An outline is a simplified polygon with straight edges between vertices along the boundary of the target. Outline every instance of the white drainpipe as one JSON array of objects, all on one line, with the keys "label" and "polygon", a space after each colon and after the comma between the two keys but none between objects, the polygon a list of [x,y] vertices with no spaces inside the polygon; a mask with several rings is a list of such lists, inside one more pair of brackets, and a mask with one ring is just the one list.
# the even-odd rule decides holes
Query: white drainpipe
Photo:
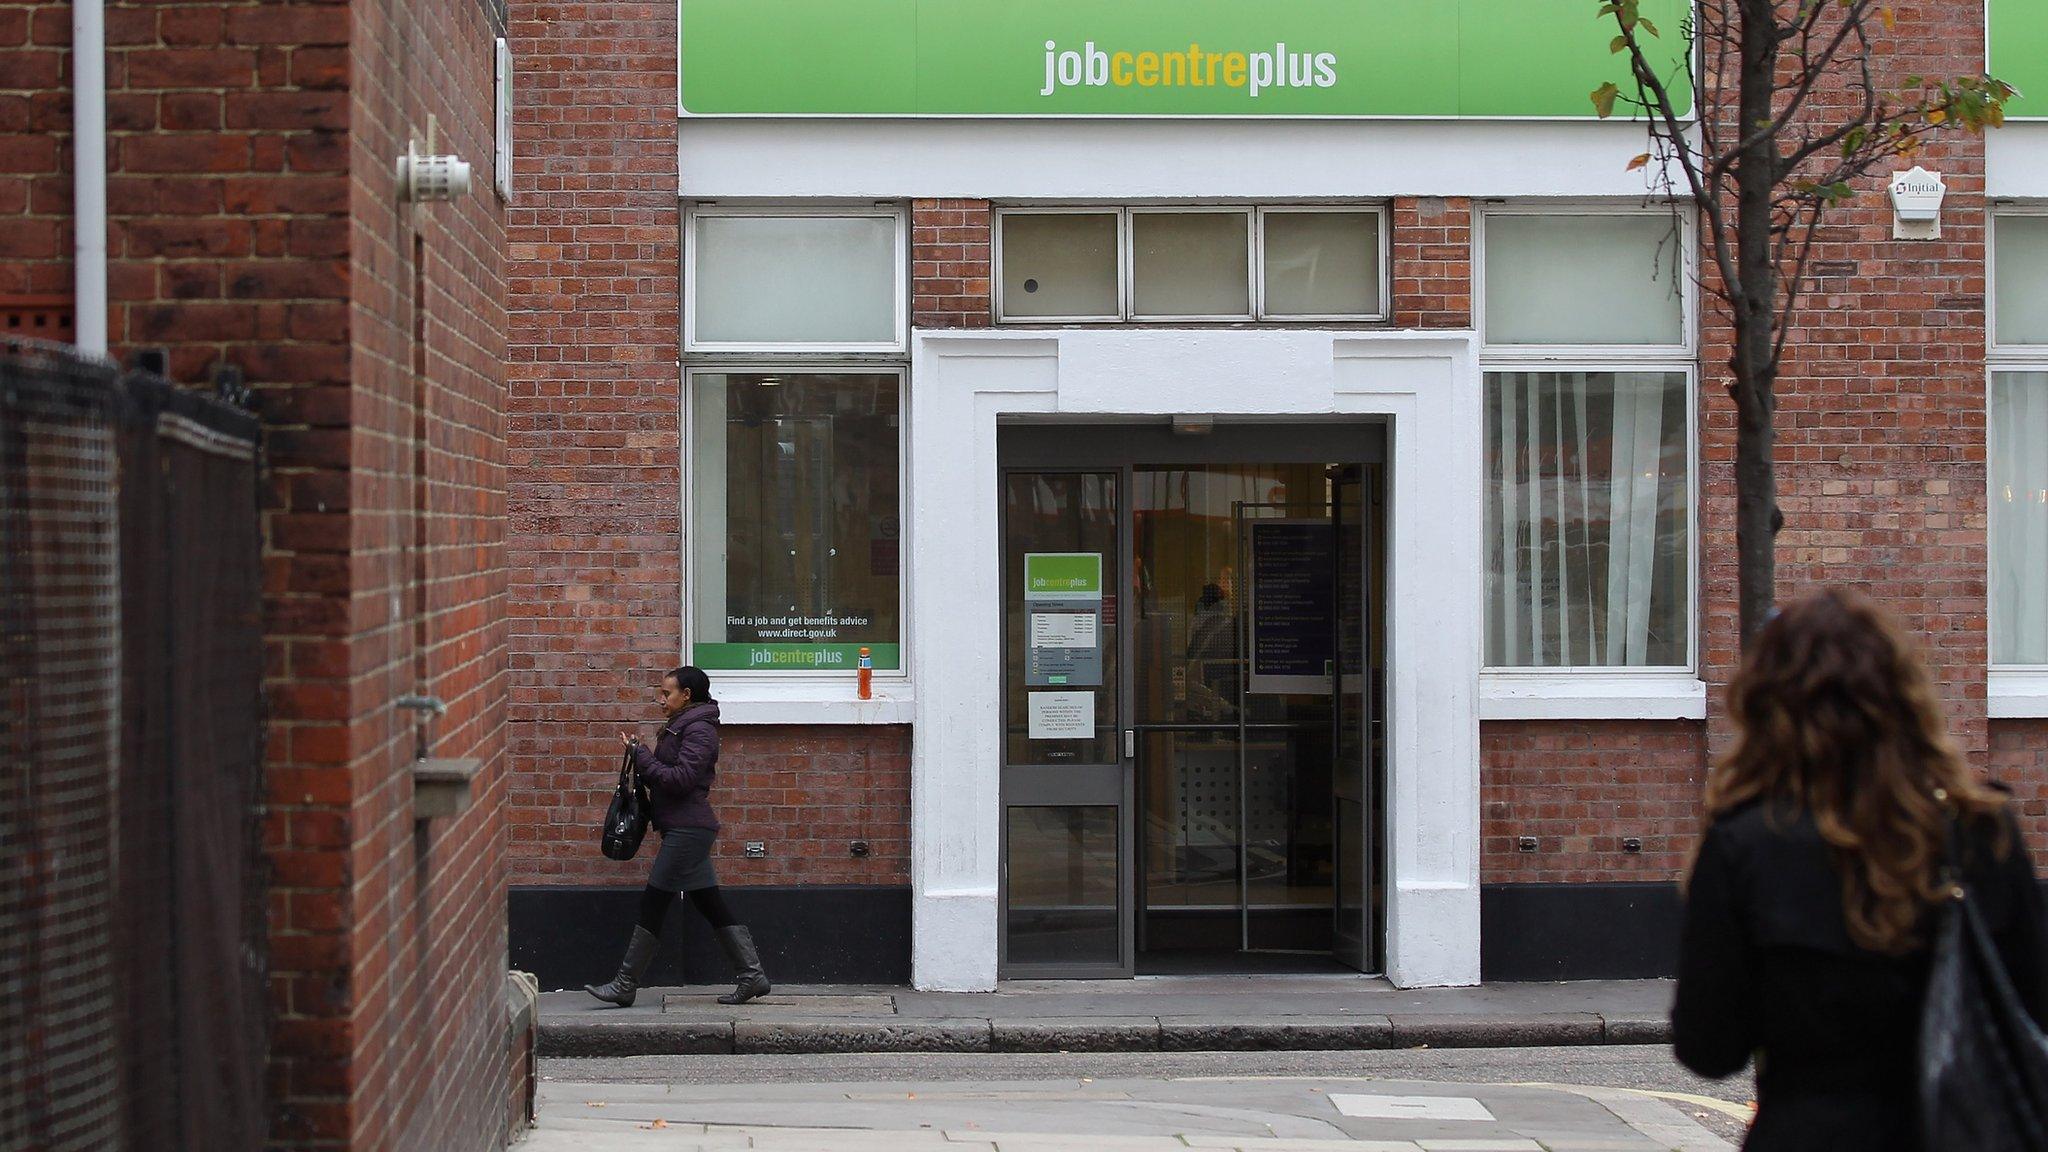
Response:
[{"label": "white drainpipe", "polygon": [[104,356],[108,352],[106,99],[103,0],[73,0],[73,53],[75,283],[76,287],[75,326],[77,346],[83,351]]}]

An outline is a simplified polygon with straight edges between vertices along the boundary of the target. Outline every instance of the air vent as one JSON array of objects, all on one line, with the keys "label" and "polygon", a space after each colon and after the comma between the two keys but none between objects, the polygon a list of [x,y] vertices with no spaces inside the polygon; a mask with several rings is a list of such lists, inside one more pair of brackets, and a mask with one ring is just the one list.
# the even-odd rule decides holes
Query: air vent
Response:
[{"label": "air vent", "polygon": [[72,298],[68,295],[46,296],[0,296],[0,334],[9,339],[24,337],[63,343],[75,343],[75,318]]}]

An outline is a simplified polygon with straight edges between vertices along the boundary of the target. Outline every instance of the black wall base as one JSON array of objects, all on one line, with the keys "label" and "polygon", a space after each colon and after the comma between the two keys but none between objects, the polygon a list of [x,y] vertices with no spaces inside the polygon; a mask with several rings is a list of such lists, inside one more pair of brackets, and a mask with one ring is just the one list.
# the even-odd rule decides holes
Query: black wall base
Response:
[{"label": "black wall base", "polygon": [[[1671,883],[1488,885],[1481,890],[1482,978],[1488,981],[1667,978],[1676,973],[1681,907],[1677,886]],[[908,887],[809,886],[728,888],[725,894],[738,917],[751,928],[770,976],[778,982],[905,985],[910,980],[911,902]],[[511,967],[535,973],[544,990],[575,988],[611,978],[633,927],[639,894],[638,888],[522,886],[508,892]],[[730,972],[709,927],[694,910],[684,905],[669,913],[660,950],[646,980],[652,984],[723,984]]]},{"label": "black wall base", "polygon": [[1481,973],[1484,981],[1530,981],[1668,978],[1676,975],[1681,923],[1681,901],[1676,883],[1507,884],[1483,886],[1481,894]]},{"label": "black wall base", "polygon": [[[807,886],[723,888],[735,916],[750,928],[770,979],[776,982],[907,984],[910,978],[911,904],[908,887]],[[637,916],[640,888],[520,886],[508,890],[510,967],[534,973],[544,991],[607,981],[615,972]],[[645,980],[652,985],[725,983],[732,975],[709,925],[686,904],[671,910],[665,921],[662,946]]]}]

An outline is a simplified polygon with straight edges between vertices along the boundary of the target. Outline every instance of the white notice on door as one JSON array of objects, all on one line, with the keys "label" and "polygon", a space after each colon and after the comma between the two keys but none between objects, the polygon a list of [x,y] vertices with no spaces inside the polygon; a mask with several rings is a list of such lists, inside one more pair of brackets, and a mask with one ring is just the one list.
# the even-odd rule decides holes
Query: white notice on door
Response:
[{"label": "white notice on door", "polygon": [[1091,649],[1097,645],[1097,616],[1092,613],[1037,612],[1030,615],[1031,627],[1030,648]]},{"label": "white notice on door", "polygon": [[1028,738],[1032,740],[1075,739],[1091,739],[1094,735],[1095,692],[1090,691],[1045,691],[1028,693]]}]

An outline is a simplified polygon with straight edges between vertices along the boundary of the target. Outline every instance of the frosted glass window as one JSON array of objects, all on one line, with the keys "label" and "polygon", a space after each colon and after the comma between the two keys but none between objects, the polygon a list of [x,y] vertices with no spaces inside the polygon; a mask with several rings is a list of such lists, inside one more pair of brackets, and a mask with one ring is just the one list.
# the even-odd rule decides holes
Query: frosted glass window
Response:
[{"label": "frosted glass window", "polygon": [[1263,239],[1264,315],[1271,317],[1302,316],[1375,316],[1381,313],[1379,230],[1379,214],[1366,212],[1268,212],[1262,215]]},{"label": "frosted glass window", "polygon": [[896,345],[900,280],[896,216],[757,216],[699,215],[693,218],[692,256],[695,343],[765,344]]},{"label": "frosted glass window", "polygon": [[2014,371],[1993,373],[1990,420],[1990,539],[1991,661],[1997,665],[2048,665],[2048,371]]},{"label": "frosted glass window", "polygon": [[1486,216],[1484,266],[1485,340],[1492,344],[1571,344],[1676,345],[1684,341],[1681,261],[1672,218],[1668,214],[1546,215],[1503,214]]},{"label": "frosted glass window", "polygon": [[1133,259],[1133,315],[1144,318],[1197,317],[1250,317],[1249,229],[1247,212],[1134,212],[1131,216]]},{"label": "frosted glass window", "polygon": [[1115,213],[1006,214],[1001,217],[1002,270],[1002,311],[1008,318],[1118,318],[1118,218]]},{"label": "frosted glass window", "polygon": [[1995,222],[1995,338],[1999,344],[2048,344],[2048,216],[2001,216]]}]

